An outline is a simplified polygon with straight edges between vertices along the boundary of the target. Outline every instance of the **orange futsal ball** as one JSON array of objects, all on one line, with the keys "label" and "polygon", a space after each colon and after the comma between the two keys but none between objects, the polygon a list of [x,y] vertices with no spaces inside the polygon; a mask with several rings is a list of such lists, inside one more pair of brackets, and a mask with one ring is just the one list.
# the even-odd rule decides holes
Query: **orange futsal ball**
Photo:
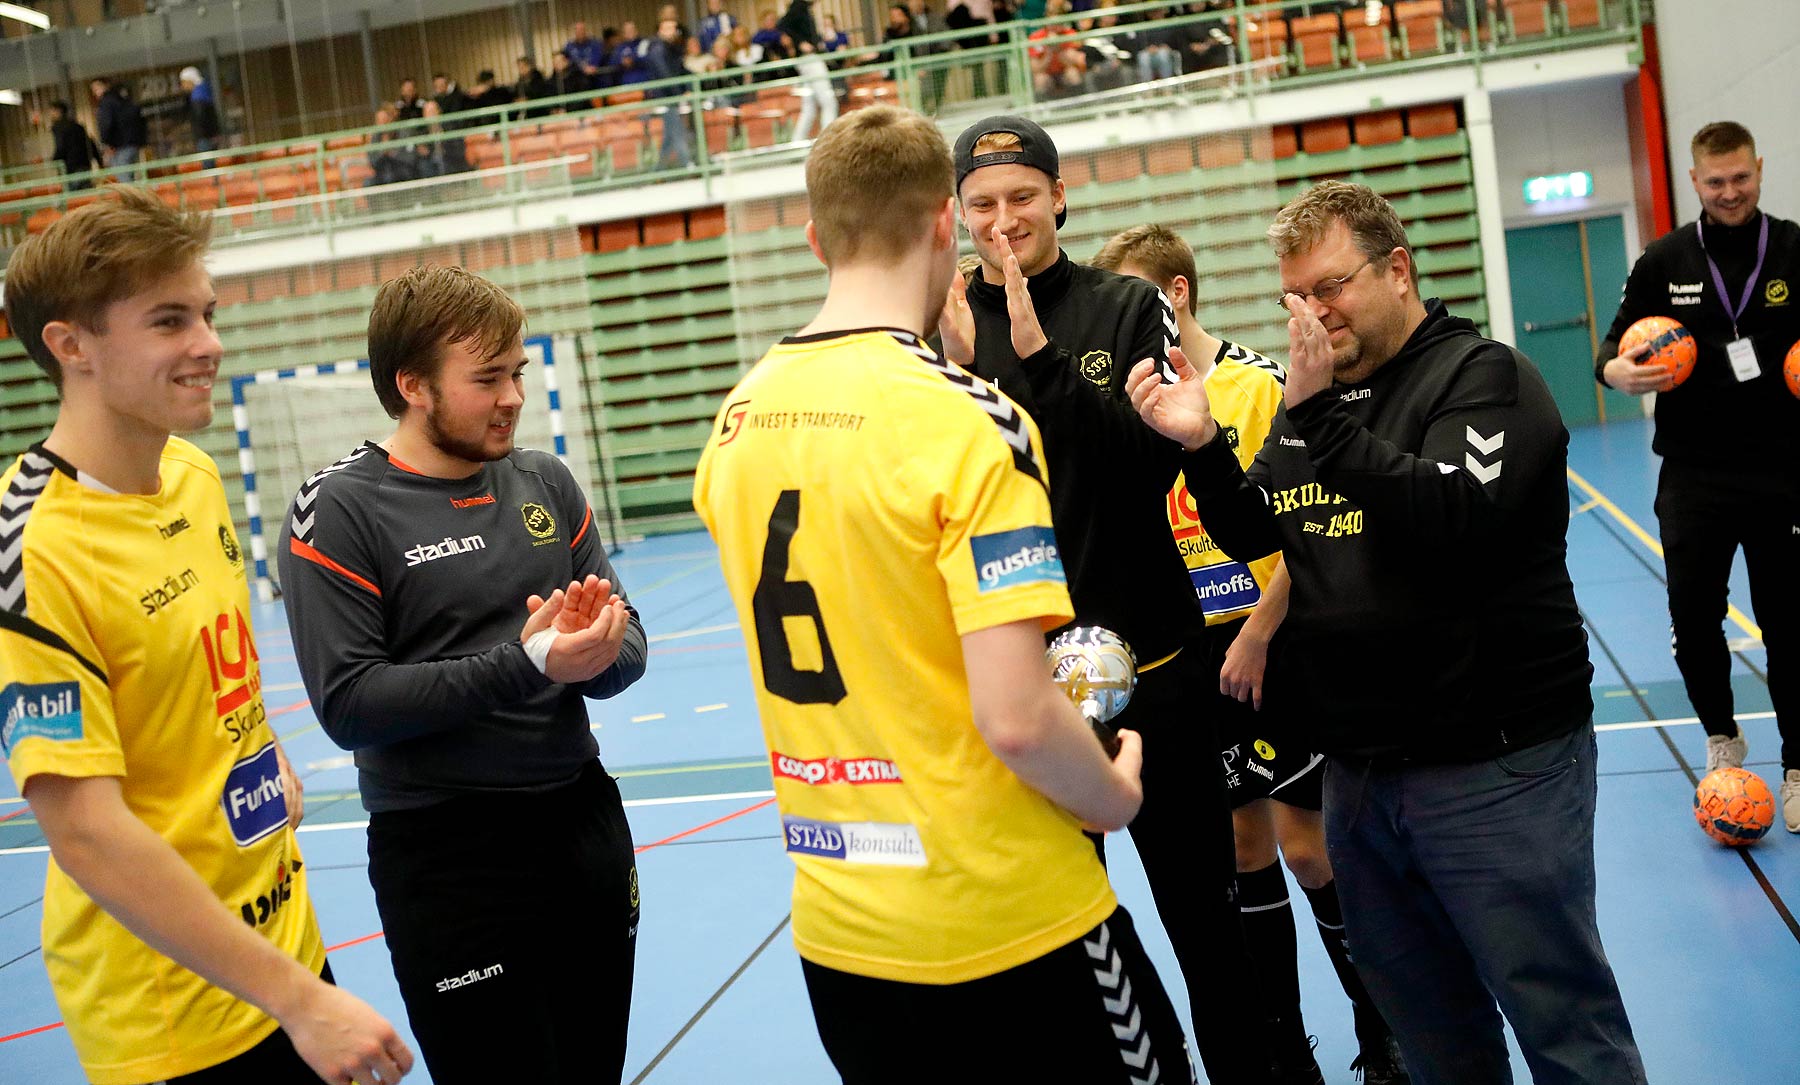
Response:
[{"label": "orange futsal ball", "polygon": [[1744,846],[1762,838],[1773,824],[1775,813],[1774,801],[1768,786],[1758,775],[1743,768],[1725,767],[1716,770],[1702,779],[1696,790],[1694,801],[1695,818],[1704,832],[1718,842],[1730,846]]},{"label": "orange futsal ball", "polygon": [[1692,373],[1697,357],[1697,346],[1690,332],[1678,322],[1668,317],[1652,316],[1638,320],[1630,326],[1620,340],[1619,348],[1621,355],[1645,343],[1650,343],[1650,350],[1639,360],[1643,364],[1661,365],[1672,375],[1675,387],[1681,385]]},{"label": "orange futsal ball", "polygon": [[1800,398],[1800,341],[1797,341],[1788,351],[1784,360],[1783,371],[1786,384],[1790,392]]}]

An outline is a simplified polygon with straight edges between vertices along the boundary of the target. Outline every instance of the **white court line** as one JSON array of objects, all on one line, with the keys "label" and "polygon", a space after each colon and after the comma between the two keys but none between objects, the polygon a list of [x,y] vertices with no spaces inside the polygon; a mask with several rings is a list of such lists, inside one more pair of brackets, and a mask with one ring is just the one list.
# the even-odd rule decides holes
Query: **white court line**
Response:
[{"label": "white court line", "polygon": [[728,623],[704,627],[700,627],[668,633],[652,635],[647,638],[648,643],[655,643],[734,630],[740,628],[737,622]]},{"label": "white court line", "polygon": [[266,685],[261,687],[262,691],[266,693],[273,692],[288,692],[300,690],[304,688],[304,683],[300,682],[287,683]]},{"label": "white court line", "polygon": [[700,706],[696,706],[693,711],[696,713],[705,713],[717,711],[725,709],[729,707],[729,703],[717,703]]},{"label": "white court line", "polygon": [[[1622,722],[1596,725],[1594,729],[1598,732],[1644,729],[1666,726],[1696,725],[1701,721],[1696,717],[1682,717],[1676,718]],[[1741,713],[1735,715],[1736,720],[1740,721],[1776,718],[1776,713],[1772,711],[1765,712]]]},{"label": "white court line", "polygon": [[[697,803],[769,798],[775,793],[771,790],[754,791],[628,800],[623,803],[624,808],[693,804]],[[367,820],[349,822],[340,822],[318,825],[302,825],[295,833],[315,833],[368,828]],[[44,845],[0,849],[0,856],[41,854],[50,850]]]},{"label": "white court line", "polygon": [[630,722],[635,723],[649,722],[667,718],[665,713],[658,712],[630,717]]}]

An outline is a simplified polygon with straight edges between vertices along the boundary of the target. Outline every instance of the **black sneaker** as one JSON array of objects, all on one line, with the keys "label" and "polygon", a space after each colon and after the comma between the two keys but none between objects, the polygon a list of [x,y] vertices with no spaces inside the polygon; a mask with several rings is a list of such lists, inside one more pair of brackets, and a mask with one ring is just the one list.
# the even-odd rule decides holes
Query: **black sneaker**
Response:
[{"label": "black sneaker", "polygon": [[1406,1068],[1396,1040],[1391,1034],[1377,1045],[1364,1045],[1359,1056],[1350,1066],[1364,1085],[1411,1085],[1411,1078]]},{"label": "black sneaker", "polygon": [[1271,1066],[1272,1079],[1277,1085],[1325,1085],[1325,1078],[1313,1054],[1318,1038],[1302,1034],[1291,1047],[1286,1054],[1273,1060]]}]

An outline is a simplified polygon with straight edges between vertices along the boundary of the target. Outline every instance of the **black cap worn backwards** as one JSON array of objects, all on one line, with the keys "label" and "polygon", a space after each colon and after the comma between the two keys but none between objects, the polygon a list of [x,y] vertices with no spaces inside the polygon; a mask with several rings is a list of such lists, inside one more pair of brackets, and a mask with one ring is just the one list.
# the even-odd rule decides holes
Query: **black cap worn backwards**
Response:
[{"label": "black cap worn backwards", "polygon": [[[984,166],[1016,163],[1036,168],[1044,172],[1054,181],[1060,178],[1060,160],[1055,144],[1041,126],[1027,118],[1011,115],[999,115],[983,119],[965,130],[956,141],[953,154],[956,186],[959,194],[963,182],[969,173]],[[1010,134],[1018,140],[1018,148],[974,154],[974,149],[981,138],[998,133]],[[1056,225],[1062,228],[1066,219],[1066,207],[1056,215]]]}]

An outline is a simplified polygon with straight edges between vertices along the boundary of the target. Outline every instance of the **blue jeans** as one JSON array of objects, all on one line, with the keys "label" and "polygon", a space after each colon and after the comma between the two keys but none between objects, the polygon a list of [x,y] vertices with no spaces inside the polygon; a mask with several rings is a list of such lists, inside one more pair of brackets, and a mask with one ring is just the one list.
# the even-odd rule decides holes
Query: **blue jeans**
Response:
[{"label": "blue jeans", "polygon": [[1500,1014],[1511,1023],[1537,1085],[1644,1085],[1644,1070],[1597,927],[1593,844],[1597,748],[1593,728],[1585,724],[1568,734],[1482,762],[1451,765],[1366,765],[1332,758],[1328,763],[1324,802],[1328,850],[1358,971],[1398,1039],[1415,1085],[1505,1085],[1513,1080]]}]

